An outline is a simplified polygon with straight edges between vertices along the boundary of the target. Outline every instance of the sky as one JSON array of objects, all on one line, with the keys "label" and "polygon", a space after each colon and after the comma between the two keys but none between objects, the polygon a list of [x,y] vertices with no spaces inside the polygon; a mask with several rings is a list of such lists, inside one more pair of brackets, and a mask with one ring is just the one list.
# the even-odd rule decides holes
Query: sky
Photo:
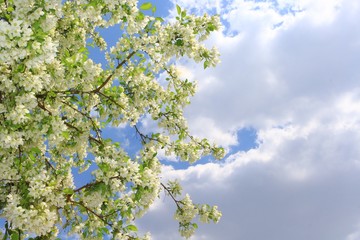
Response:
[{"label": "sky", "polygon": [[[172,159],[163,158],[163,180],[178,178],[185,192],[191,195],[194,202],[217,205],[224,215],[218,224],[200,224],[193,240],[360,240],[360,146],[360,23],[360,0],[352,0],[152,0],[157,7],[157,14],[169,20],[176,14],[175,3],[195,14],[207,13],[220,15],[223,26],[222,30],[214,34],[205,44],[218,47],[222,60],[218,67],[204,70],[202,66],[184,59],[177,63],[184,77],[198,81],[198,92],[185,112],[191,131],[195,136],[206,137],[227,149],[228,153],[220,162],[204,159],[191,166],[177,163]],[[169,197],[162,195],[138,223],[141,232],[150,231],[154,240],[176,240],[180,238],[173,215],[176,207]],[[123,127],[105,130],[103,135],[125,142],[130,151],[135,151],[138,140],[133,132]],[[117,34],[104,32],[110,42]],[[98,61],[96,53],[91,54]]]},{"label": "sky", "polygon": [[[191,195],[194,202],[216,204],[224,214],[219,224],[201,224],[192,240],[242,240],[360,240],[360,234],[360,31],[360,0],[280,0],[276,1],[242,0],[180,0],[162,1],[152,1],[157,7],[165,4],[160,13],[170,18],[177,14],[173,4],[177,4],[195,14],[215,13],[220,15],[224,27],[207,41],[207,46],[217,46],[221,55],[221,63],[215,68],[203,70],[202,65],[197,65],[190,61],[183,60],[178,63],[184,77],[198,80],[198,91],[191,104],[185,111],[192,133],[216,142],[228,150],[226,157],[218,162],[212,161],[180,168],[165,159],[162,179],[179,178],[184,190]],[[177,224],[173,219],[174,203],[162,194],[147,214],[138,223],[142,232],[150,231],[154,240],[165,240],[180,239],[177,230]]]}]

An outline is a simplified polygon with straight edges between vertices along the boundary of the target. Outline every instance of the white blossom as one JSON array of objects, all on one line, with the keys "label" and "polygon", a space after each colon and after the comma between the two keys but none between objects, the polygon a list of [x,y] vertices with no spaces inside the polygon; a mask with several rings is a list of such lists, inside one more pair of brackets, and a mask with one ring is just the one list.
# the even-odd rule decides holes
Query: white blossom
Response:
[{"label": "white blossom", "polygon": [[[160,182],[161,163],[157,157],[159,150],[192,163],[203,156],[211,154],[220,159],[224,154],[223,149],[211,144],[205,139],[197,139],[189,131],[182,111],[195,93],[196,83],[183,79],[175,64],[178,58],[187,57],[197,62],[203,62],[205,67],[215,66],[219,61],[217,49],[207,49],[202,43],[211,32],[220,28],[218,17],[182,15],[175,22],[164,22],[139,10],[137,0],[92,1],[78,0],[72,1],[50,0],[45,1],[25,0],[0,2],[0,207],[1,216],[9,223],[5,230],[11,239],[15,238],[15,233],[21,231],[25,237],[35,236],[47,239],[56,239],[60,227],[66,225],[70,234],[80,234],[85,239],[102,239],[111,232],[114,239],[125,239],[137,236],[134,219],[142,216],[147,211],[162,189],[172,196],[178,208],[174,217],[180,223],[179,234],[188,238],[196,231],[192,221],[199,215],[202,222],[217,222],[222,215],[215,207],[201,207],[193,203],[188,194],[181,200],[176,200],[173,192]],[[124,125],[132,129],[141,145],[135,155],[129,154],[123,142],[117,143],[104,137],[102,129]],[[100,33],[102,28],[115,27],[124,34],[110,47]],[[100,48],[107,61],[106,65],[97,64],[88,54],[90,45]],[[81,176],[90,172],[89,167],[92,171],[91,180],[81,186],[74,178],[75,171]],[[151,133],[141,129],[141,121],[148,117],[155,127]],[[166,83],[158,79],[159,74],[166,75]],[[140,239],[151,239],[147,234]]]}]

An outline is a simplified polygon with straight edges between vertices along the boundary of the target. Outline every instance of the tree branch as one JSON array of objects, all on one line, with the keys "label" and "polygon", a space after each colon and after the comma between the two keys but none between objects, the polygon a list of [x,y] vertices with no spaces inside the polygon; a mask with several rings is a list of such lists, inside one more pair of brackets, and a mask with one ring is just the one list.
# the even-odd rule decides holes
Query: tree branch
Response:
[{"label": "tree branch", "polygon": [[122,109],[125,110],[125,108],[115,101],[115,100],[108,96],[103,93],[99,92],[97,92],[97,94],[102,96],[106,98],[113,103]]},{"label": "tree branch", "polygon": [[89,212],[91,213],[102,221],[109,226],[112,227],[113,224],[107,221],[106,220],[101,214],[98,214],[94,211],[85,205],[80,202],[72,201],[74,200],[69,199],[68,201],[76,205],[79,205],[83,207]]},{"label": "tree branch", "polygon": [[72,106],[67,102],[61,101],[61,102],[69,107],[75,111],[79,113],[83,116],[90,120],[93,126],[95,131],[98,138],[101,138],[101,133],[100,135],[101,130],[97,127],[94,121],[88,114],[84,113],[81,111],[77,109]]},{"label": "tree branch", "polygon": [[170,190],[162,183],[160,183],[161,185],[167,193],[172,198],[176,205],[178,209],[182,209],[181,208],[179,204],[180,201],[176,200],[174,196]]},{"label": "tree branch", "polygon": [[[65,125],[76,130],[81,133],[83,133],[83,131],[78,128],[67,122],[64,122]],[[97,143],[101,145],[104,145],[102,141],[93,137],[94,136],[89,135],[89,140],[95,141]]]},{"label": "tree branch", "polygon": [[[83,131],[69,123],[64,121],[64,124],[70,128],[72,128],[76,130],[81,133],[83,133]],[[90,134],[89,136],[89,140],[91,140],[101,145],[104,145],[102,141],[93,137]],[[42,109],[47,112],[52,116],[53,115],[52,112],[47,109],[46,109],[44,105],[38,101],[38,106]]]},{"label": "tree branch", "polygon": [[134,127],[136,131],[136,132],[140,137],[143,144],[147,143],[146,142],[145,137],[146,139],[146,136],[140,132],[137,126],[135,124]]},{"label": "tree branch", "polygon": [[[121,67],[126,64],[126,63],[136,52],[137,51],[133,51],[121,62],[119,63],[115,69],[106,79],[100,86],[93,90],[89,91],[82,91],[75,89],[70,89],[63,91],[53,91],[53,93],[57,93],[72,94],[76,94],[89,93],[87,94],[95,93],[99,93],[102,88],[110,81],[113,76],[115,72],[115,70],[119,69]],[[39,96],[46,96],[46,93],[42,94],[37,94],[37,98]]]},{"label": "tree branch", "polygon": [[[84,189],[87,188],[88,188],[100,183],[105,183],[102,181],[94,181],[94,182],[86,184],[74,190],[74,192],[79,192]],[[124,180],[120,178],[122,177],[120,176],[112,176],[114,177],[109,177],[110,180],[115,179],[117,179]]]},{"label": "tree branch", "polygon": [[101,182],[95,182],[97,181],[90,183],[89,183],[85,185],[84,184],[81,188],[80,186],[79,188],[74,190],[74,192],[79,192],[84,189],[90,187],[91,187]]},{"label": "tree branch", "polygon": [[0,179],[0,182],[4,181],[4,182],[8,181],[9,182],[20,182],[20,180],[8,179]]},{"label": "tree branch", "polygon": [[134,129],[135,127],[136,132],[141,138],[142,143],[144,144],[146,143],[146,139],[151,141],[155,141],[161,144],[165,144],[164,145],[166,144],[164,143],[158,139],[151,137],[140,132],[137,126],[138,125],[134,125]]},{"label": "tree branch", "polygon": [[48,166],[53,170],[56,171],[55,167],[50,163],[46,157],[45,156],[45,161]]},{"label": "tree branch", "polygon": [[[103,83],[97,88],[91,91],[93,93],[98,93],[111,79],[115,72],[114,70],[113,73],[109,75]],[[119,69],[121,67],[137,52],[134,51],[130,53],[123,61],[118,64],[115,70]]]}]

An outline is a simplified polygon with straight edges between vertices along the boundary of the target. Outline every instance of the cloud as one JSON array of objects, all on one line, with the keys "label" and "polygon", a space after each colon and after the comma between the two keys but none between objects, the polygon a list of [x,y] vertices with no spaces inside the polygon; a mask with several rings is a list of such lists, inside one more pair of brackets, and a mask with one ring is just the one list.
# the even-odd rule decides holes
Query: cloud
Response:
[{"label": "cloud", "polygon": [[[336,10],[335,18],[331,24],[317,23],[310,19],[313,14],[307,14],[308,9],[295,15],[289,14],[283,15],[275,10],[269,3],[258,3],[250,1],[237,1],[228,6],[224,14],[229,23],[229,28],[239,33],[233,37],[222,33],[215,34],[208,44],[218,46],[222,56],[222,63],[215,69],[208,71],[203,71],[200,66],[189,64],[188,68],[194,73],[194,79],[198,79],[199,91],[188,110],[190,120],[199,116],[211,118],[223,129],[237,129],[245,125],[252,125],[256,127],[265,127],[283,122],[306,121],[314,115],[320,108],[329,107],[327,103],[340,93],[350,91],[357,86],[359,75],[356,65],[359,59],[359,32],[355,30],[360,19],[352,13],[351,18],[347,15],[353,1],[343,1],[341,7]],[[275,29],[271,26],[283,20],[284,24]],[[323,5],[336,6],[334,1]],[[308,8],[313,5],[303,3],[304,7]],[[263,6],[256,11],[258,5]],[[214,85],[208,83],[214,82]]]},{"label": "cloud", "polygon": [[[360,149],[357,145],[360,141],[360,73],[358,65],[360,61],[360,2],[356,0],[303,0],[251,1],[238,0],[228,1],[201,1],[177,0],[176,3],[197,13],[208,11],[220,13],[225,26],[224,31],[214,34],[207,44],[219,47],[222,62],[217,68],[204,71],[201,67],[185,60],[181,63],[189,78],[198,80],[199,90],[186,113],[192,133],[205,136],[231,148],[242,141],[237,134],[240,129],[251,127],[257,131],[257,147],[249,150],[232,152],[221,162],[195,165],[181,170],[168,166],[163,169],[163,179],[180,178],[185,190],[193,196],[194,202],[217,204],[223,211],[223,218],[218,225],[201,225],[199,231],[193,239],[304,240],[341,240],[359,240],[360,204]],[[177,226],[172,217],[175,207],[170,199],[162,197],[140,223],[141,229],[151,231],[155,240],[180,239],[176,232]]]},{"label": "cloud", "polygon": [[358,226],[357,226],[356,230],[347,236],[346,240],[356,240],[360,239],[360,227]]},{"label": "cloud", "polygon": [[[360,154],[360,150],[353,142],[359,142],[359,135],[348,129],[337,130],[329,135],[327,126],[313,126],[297,127],[290,126],[282,128],[275,128],[259,133],[259,139],[262,143],[258,147],[247,152],[240,152],[230,156],[221,164],[210,163],[192,166],[187,169],[177,170],[170,166],[164,167],[163,172],[163,180],[176,178],[180,180],[185,190],[190,193],[196,203],[205,202],[218,205],[223,212],[223,217],[218,225],[201,225],[198,234],[192,239],[249,239],[260,240],[264,239],[277,240],[293,239],[298,240],[307,239],[311,240],[322,239],[333,240],[344,239],[348,236],[354,236],[353,230],[360,219],[360,190],[357,185],[360,180],[360,166],[357,160]],[[140,223],[141,229],[151,230],[155,239],[179,239],[176,234],[177,226],[172,217],[176,207],[170,198],[162,196]]]},{"label": "cloud", "polygon": [[224,132],[216,126],[213,120],[209,118],[201,117],[199,117],[192,120],[190,131],[195,135],[211,139],[221,145],[226,147],[229,146],[237,144],[237,137],[234,133],[234,132],[229,130],[229,132]]}]

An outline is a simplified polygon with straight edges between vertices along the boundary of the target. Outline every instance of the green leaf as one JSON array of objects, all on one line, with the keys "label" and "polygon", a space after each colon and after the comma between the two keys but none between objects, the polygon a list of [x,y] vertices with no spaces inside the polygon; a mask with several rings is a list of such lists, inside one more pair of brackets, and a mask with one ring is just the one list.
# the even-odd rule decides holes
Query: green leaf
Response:
[{"label": "green leaf", "polygon": [[128,225],[126,228],[127,230],[135,232],[138,231],[137,227],[134,225]]},{"label": "green leaf", "polygon": [[181,12],[181,16],[183,19],[186,15],[186,10],[185,10]]},{"label": "green leaf", "polygon": [[152,9],[152,10],[153,15],[156,11],[156,7],[155,5]]},{"label": "green leaf", "polygon": [[206,60],[205,62],[204,60],[204,69],[208,68],[210,66],[210,62]]},{"label": "green leaf", "polygon": [[160,17],[156,17],[155,20],[162,22],[164,22],[164,19]]},{"label": "green leaf", "polygon": [[137,16],[136,15],[136,20],[139,21],[140,21],[144,20],[145,16],[142,12],[139,12]]},{"label": "green leaf", "polygon": [[10,5],[7,9],[7,12],[13,12],[14,10],[15,9],[11,6]]},{"label": "green leaf", "polygon": [[99,162],[98,167],[102,170],[100,171],[107,172],[111,169],[109,164],[105,163],[100,163]]},{"label": "green leaf", "polygon": [[134,200],[137,201],[139,201],[142,195],[144,190],[140,188],[138,189],[136,190],[138,191],[136,191]]},{"label": "green leaf", "polygon": [[81,47],[78,51],[79,53],[86,52],[87,54],[88,50],[86,47]]},{"label": "green leaf", "polygon": [[29,157],[34,163],[36,161],[36,157],[34,155],[30,154],[29,153]]},{"label": "green leaf", "polygon": [[74,193],[74,190],[70,188],[65,188],[64,190],[63,188],[63,193],[68,194],[66,195],[70,195]]},{"label": "green leaf", "polygon": [[216,30],[216,28],[214,24],[210,23],[207,25],[206,31],[209,32],[211,32],[215,30]]},{"label": "green leaf", "polygon": [[105,227],[103,227],[99,229],[101,233],[109,234],[109,229]]},{"label": "green leaf", "polygon": [[148,10],[152,8],[152,4],[150,2],[147,2],[143,3],[140,7],[141,10]]},{"label": "green leaf", "polygon": [[184,41],[181,39],[177,39],[175,43],[176,46],[183,46],[184,45]]},{"label": "green leaf", "polygon": [[181,7],[178,5],[176,5],[176,7],[178,15],[182,14],[181,13]]},{"label": "green leaf", "polygon": [[17,232],[13,232],[11,235],[11,240],[19,240],[19,233]]},{"label": "green leaf", "polygon": [[153,133],[152,136],[154,138],[158,138],[160,135],[160,133]]},{"label": "green leaf", "polygon": [[25,65],[23,64],[19,64],[17,68],[17,72],[19,73],[23,73],[25,70]]},{"label": "green leaf", "polygon": [[35,154],[41,155],[41,153],[42,153],[40,149],[36,147],[32,148],[31,147],[31,152],[33,152]]},{"label": "green leaf", "polygon": [[66,139],[69,139],[70,137],[70,132],[66,131],[64,131],[60,134]]}]

